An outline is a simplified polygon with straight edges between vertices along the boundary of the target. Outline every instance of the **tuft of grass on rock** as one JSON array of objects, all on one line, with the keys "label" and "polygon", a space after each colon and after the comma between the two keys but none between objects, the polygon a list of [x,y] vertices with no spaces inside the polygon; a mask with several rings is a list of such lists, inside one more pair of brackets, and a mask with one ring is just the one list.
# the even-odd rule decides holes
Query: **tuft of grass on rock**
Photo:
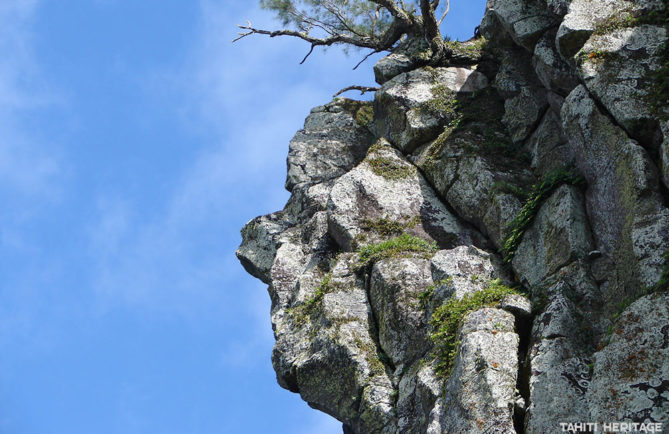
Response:
[{"label": "tuft of grass on rock", "polygon": [[393,257],[400,257],[407,254],[414,253],[422,253],[428,255],[432,254],[438,250],[438,248],[435,242],[431,243],[421,238],[414,236],[405,233],[397,237],[392,238],[382,242],[365,246],[358,251],[358,269],[365,268],[380,260]]},{"label": "tuft of grass on rock", "polygon": [[414,167],[407,165],[402,165],[393,159],[381,156],[369,158],[366,161],[370,166],[374,174],[378,175],[390,180],[398,180],[406,178],[416,172]]},{"label": "tuft of grass on rock", "polygon": [[297,324],[304,324],[309,317],[321,306],[324,295],[330,292],[334,289],[334,287],[331,282],[332,277],[332,273],[328,273],[323,279],[314,293],[313,296],[308,299],[303,303],[299,305],[289,309],[289,313]]},{"label": "tuft of grass on rock", "polygon": [[485,307],[492,307],[509,295],[518,293],[516,290],[502,284],[498,278],[491,281],[486,289],[465,295],[462,299],[452,298],[434,311],[430,320],[433,331],[431,338],[435,346],[435,354],[437,358],[436,370],[439,375],[446,377],[451,373],[460,345],[458,333],[464,318],[469,313]]}]

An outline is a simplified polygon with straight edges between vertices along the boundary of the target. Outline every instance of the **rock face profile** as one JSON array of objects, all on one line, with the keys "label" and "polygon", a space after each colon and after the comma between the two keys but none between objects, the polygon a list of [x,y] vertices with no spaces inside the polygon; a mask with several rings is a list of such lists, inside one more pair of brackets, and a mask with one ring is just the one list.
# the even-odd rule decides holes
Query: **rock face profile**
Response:
[{"label": "rock face profile", "polygon": [[669,432],[669,115],[666,89],[668,41],[666,0],[489,0],[478,40],[452,44],[453,63],[426,67],[415,52],[399,50],[379,62],[374,73],[381,85],[372,102],[338,99],[314,109],[290,143],[286,187],[292,195],[283,210],[251,220],[244,228],[237,256],[247,271],[269,285],[272,324],[276,340],[272,360],[280,386],[299,394],[309,405],[342,421],[344,433],[562,433],[561,423],[605,423],[663,424],[660,432]]}]

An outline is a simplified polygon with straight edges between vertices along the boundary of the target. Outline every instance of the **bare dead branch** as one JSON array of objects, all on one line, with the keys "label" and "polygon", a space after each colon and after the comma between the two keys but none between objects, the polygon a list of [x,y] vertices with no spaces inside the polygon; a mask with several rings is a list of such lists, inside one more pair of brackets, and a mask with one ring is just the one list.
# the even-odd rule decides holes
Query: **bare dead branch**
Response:
[{"label": "bare dead branch", "polygon": [[306,41],[310,43],[314,46],[328,46],[339,43],[343,43],[365,48],[378,49],[378,42],[370,38],[361,38],[335,33],[328,37],[324,38],[315,37],[305,32],[284,29],[282,30],[271,31],[252,27],[250,23],[247,25],[238,25],[239,28],[246,31],[232,41],[235,42],[243,38],[252,34],[257,34],[266,35],[270,37],[285,36],[292,36]]},{"label": "bare dead branch", "polygon": [[354,70],[355,70],[371,56],[374,54],[379,52],[379,50],[375,50],[365,56],[353,69]]},{"label": "bare dead branch", "polygon": [[305,56],[300,63],[300,64],[304,64],[304,63],[312,53],[316,45],[312,44],[309,51]]},{"label": "bare dead branch", "polygon": [[440,27],[442,23],[446,17],[450,10],[450,0],[447,0],[446,3],[446,8],[443,14],[439,20],[438,23],[438,24]]},{"label": "bare dead branch", "polygon": [[333,98],[338,96],[345,92],[353,90],[357,90],[361,92],[361,96],[362,95],[368,92],[374,92],[380,89],[379,87],[374,87],[362,86],[352,85],[354,86],[349,86],[340,90],[336,93],[333,96]]}]

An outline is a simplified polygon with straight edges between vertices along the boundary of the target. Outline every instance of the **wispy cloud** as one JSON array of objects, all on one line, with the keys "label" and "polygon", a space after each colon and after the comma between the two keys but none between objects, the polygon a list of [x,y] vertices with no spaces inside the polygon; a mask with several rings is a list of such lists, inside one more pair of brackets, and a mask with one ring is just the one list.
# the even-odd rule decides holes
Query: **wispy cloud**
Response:
[{"label": "wispy cloud", "polygon": [[41,263],[42,246],[35,242],[33,222],[40,218],[45,208],[57,202],[63,190],[62,182],[63,164],[57,146],[41,137],[35,123],[37,114],[60,102],[41,70],[34,52],[33,21],[40,4],[39,0],[3,0],[0,4],[0,199],[3,205],[0,211],[0,256],[3,266],[3,278],[0,287],[0,296],[4,301],[0,310],[0,344],[27,338],[45,343],[50,340],[50,332],[41,326],[39,318],[48,304],[45,290],[58,271],[56,263]]},{"label": "wispy cloud", "polygon": [[266,41],[252,40],[246,45],[232,45],[236,21],[261,12],[256,8],[240,8],[234,16],[222,2],[202,1],[201,6],[200,33],[194,40],[186,62],[146,78],[146,87],[155,98],[164,99],[175,109],[185,128],[198,138],[190,164],[183,171],[170,175],[176,187],[150,220],[142,219],[136,211],[142,204],[128,203],[113,192],[101,198],[97,223],[90,228],[92,250],[99,260],[95,285],[105,304],[118,303],[188,315],[202,315],[201,310],[214,307],[227,311],[244,273],[233,254],[239,240],[238,230],[250,217],[280,209],[287,198],[283,185],[288,141],[301,124],[310,107],[326,99],[328,89],[319,89],[315,81],[273,74],[267,67],[268,62],[279,68],[285,64],[296,65],[294,46],[281,41],[273,50],[267,51]]}]

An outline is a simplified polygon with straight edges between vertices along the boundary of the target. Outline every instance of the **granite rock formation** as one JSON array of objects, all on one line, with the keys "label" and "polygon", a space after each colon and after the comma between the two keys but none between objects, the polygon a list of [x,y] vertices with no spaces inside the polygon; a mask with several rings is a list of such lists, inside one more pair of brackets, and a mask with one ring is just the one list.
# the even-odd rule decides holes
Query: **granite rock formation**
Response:
[{"label": "granite rock formation", "polygon": [[236,254],[248,272],[268,284],[276,343],[272,356],[279,384],[343,423],[344,433],[559,433],[561,422],[659,422],[669,431],[669,268],[669,107],[661,81],[667,74],[666,0],[489,0],[478,40],[452,44],[453,62],[436,67],[424,66],[423,45],[409,40],[374,68],[381,87],[372,102],[337,99],[313,110],[290,144],[286,187],[292,194],[283,210],[251,220],[242,231],[243,242]]}]

